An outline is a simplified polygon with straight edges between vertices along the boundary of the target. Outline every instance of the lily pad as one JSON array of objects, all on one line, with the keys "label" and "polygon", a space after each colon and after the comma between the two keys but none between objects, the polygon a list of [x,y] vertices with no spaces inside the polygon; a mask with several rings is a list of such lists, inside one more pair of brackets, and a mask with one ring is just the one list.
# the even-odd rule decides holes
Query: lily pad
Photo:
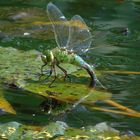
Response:
[{"label": "lily pad", "polygon": [[[0,47],[0,67],[1,67],[0,72],[1,73],[0,78],[5,81],[9,83],[11,82],[15,82],[17,83],[23,80],[27,79],[38,80],[39,78],[40,69],[43,64],[43,63],[40,56],[41,53],[37,51],[33,50],[27,52],[25,51],[18,50],[14,48],[8,47],[10,48],[4,48]],[[66,68],[67,68],[68,73],[69,73],[73,72],[77,70],[77,67],[74,66],[72,67],[68,64],[63,66]],[[63,74],[62,73],[61,71],[57,69],[57,73],[59,74]],[[47,67],[43,69],[50,69]]]},{"label": "lily pad", "polygon": [[[42,95],[46,97],[50,97],[61,101],[68,102],[76,102],[80,100],[86,96],[89,95],[83,103],[88,104],[88,103],[92,103],[99,100],[105,100],[111,98],[111,94],[109,92],[105,91],[97,90],[92,88],[88,88],[87,83],[88,78],[89,80],[88,74],[83,70],[78,70],[78,68],[74,66],[70,66],[70,64],[63,64],[63,67],[67,69],[68,74],[74,75],[72,77],[72,82],[57,79],[54,83],[52,88],[49,87],[49,81],[50,83],[53,79],[53,75],[48,79],[45,81],[40,81],[39,78],[40,68],[43,64],[40,58],[40,52],[33,50],[27,52],[18,50],[13,48],[4,48],[0,47],[0,54],[1,52],[0,59],[0,63],[1,67],[0,71],[1,73],[0,78],[5,82],[9,84],[13,84],[17,86],[17,87],[21,87],[27,91],[29,91],[36,94]],[[57,71],[58,76],[63,74],[58,68]],[[48,67],[47,67],[43,69],[45,70],[44,71],[48,69]]]},{"label": "lily pad", "polygon": [[99,100],[105,100],[111,98],[111,94],[110,93],[106,91],[102,91],[94,89],[82,84],[75,83],[71,83],[62,81],[58,81],[54,83],[52,88],[50,88],[48,83],[41,82],[37,81],[28,81],[28,82],[24,87],[26,90],[34,93],[42,95],[46,97],[50,97],[61,101],[70,102],[76,102],[83,98],[83,97],[88,96],[83,102],[84,103],[92,103]]}]

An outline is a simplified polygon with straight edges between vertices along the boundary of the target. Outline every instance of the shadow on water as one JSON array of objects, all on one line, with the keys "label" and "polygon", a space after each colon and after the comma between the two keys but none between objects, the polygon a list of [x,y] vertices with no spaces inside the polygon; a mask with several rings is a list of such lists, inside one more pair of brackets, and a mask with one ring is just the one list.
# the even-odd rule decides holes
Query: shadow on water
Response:
[{"label": "shadow on water", "polygon": [[[60,8],[65,15],[71,17],[75,14],[78,14],[82,16],[91,29],[94,39],[91,48],[86,55],[84,53],[83,56],[89,62],[95,65],[97,70],[108,71],[100,81],[113,93],[113,99],[118,102],[133,109],[140,110],[139,100],[140,96],[140,74],[131,74],[126,72],[125,74],[121,74],[122,71],[135,72],[140,72],[140,51],[139,47],[140,41],[140,15],[140,3],[138,2],[118,0],[107,1],[105,0],[86,0],[77,1],[75,0],[71,1],[69,0],[59,1],[54,0],[53,2]],[[13,47],[18,49],[27,50],[35,49],[41,51],[55,47],[55,43],[53,39],[53,34],[50,26],[45,24],[48,20],[45,11],[45,5],[48,3],[44,0],[38,2],[37,0],[28,2],[22,1],[19,2],[15,0],[8,2],[1,0],[0,3],[0,46],[5,47]],[[103,113],[95,111],[88,110],[83,106],[78,106],[75,110],[66,117],[65,120],[69,125],[79,127],[89,125],[94,125],[99,122],[108,121],[114,128],[126,130],[131,130],[139,135],[140,130],[139,121],[137,118],[133,118],[107,113]],[[35,111],[37,106],[33,104],[24,104],[23,100],[32,99],[29,95],[24,95],[22,101],[18,98],[20,91],[13,91],[15,92],[14,96],[12,91],[7,91],[11,94],[10,100],[15,100],[15,97],[18,101],[18,106],[20,103],[22,110],[19,111],[23,113],[19,115],[12,120],[21,120],[26,117],[25,121],[30,122],[31,118],[35,122],[39,122],[46,121],[45,117],[40,116],[39,118],[33,119],[34,117],[28,115],[26,111],[25,107],[30,108]],[[12,117],[7,116],[7,120],[5,116],[1,116],[1,120],[7,121],[11,120]],[[108,72],[110,71],[116,71],[119,73]],[[14,105],[17,106],[17,103]],[[97,36],[95,35],[97,32]],[[34,106],[34,110],[32,107]],[[26,112],[24,115],[24,111]]]}]

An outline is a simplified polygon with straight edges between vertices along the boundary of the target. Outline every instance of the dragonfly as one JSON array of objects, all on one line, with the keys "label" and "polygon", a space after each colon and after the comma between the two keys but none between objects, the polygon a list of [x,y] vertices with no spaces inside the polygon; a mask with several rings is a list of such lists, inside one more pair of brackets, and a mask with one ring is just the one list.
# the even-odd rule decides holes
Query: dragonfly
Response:
[{"label": "dragonfly", "polygon": [[62,70],[65,75],[64,79],[65,78],[69,77],[69,76],[64,68],[59,65],[62,63],[69,63],[71,64],[79,67],[86,70],[90,77],[90,80],[89,87],[95,87],[96,83],[96,79],[97,79],[94,71],[91,65],[89,65],[81,56],[76,54],[80,53],[79,54],[86,52],[90,46],[92,42],[92,38],[93,38],[90,32],[89,28],[84,21],[81,16],[77,15],[75,15],[68,21],[66,18],[57,6],[50,2],[47,6],[47,14],[52,26],[55,38],[56,44],[57,42],[57,47],[51,50],[45,50],[41,56],[41,58],[44,64],[42,65],[41,69],[41,73],[43,73],[43,69],[48,63],[51,68],[49,75],[50,76],[53,72],[54,74],[54,79],[49,86],[53,84],[57,77],[56,71],[56,67],[57,67],[61,70]]}]

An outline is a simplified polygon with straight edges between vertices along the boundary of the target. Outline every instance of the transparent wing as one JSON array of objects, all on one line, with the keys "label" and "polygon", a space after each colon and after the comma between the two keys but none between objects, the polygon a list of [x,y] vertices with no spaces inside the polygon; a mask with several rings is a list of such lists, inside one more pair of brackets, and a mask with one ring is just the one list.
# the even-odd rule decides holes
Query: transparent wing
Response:
[{"label": "transparent wing", "polygon": [[54,31],[55,37],[58,47],[66,47],[68,39],[69,33],[69,24],[67,20],[60,10],[53,4],[50,2],[47,6],[47,13],[49,18],[52,23],[52,24]]},{"label": "transparent wing", "polygon": [[88,27],[84,21],[79,15],[74,15],[76,16],[73,16],[70,22],[69,34],[68,45],[67,43],[68,48],[80,53],[81,50],[82,52],[88,50],[89,46],[90,47],[92,40],[92,36],[90,32]]}]

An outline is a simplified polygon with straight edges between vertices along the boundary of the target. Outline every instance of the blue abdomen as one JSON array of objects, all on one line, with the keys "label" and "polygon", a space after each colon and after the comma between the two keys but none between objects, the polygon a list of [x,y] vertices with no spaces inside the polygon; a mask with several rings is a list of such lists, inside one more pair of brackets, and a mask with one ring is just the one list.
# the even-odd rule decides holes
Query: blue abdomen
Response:
[{"label": "blue abdomen", "polygon": [[96,83],[96,77],[94,72],[91,66],[80,57],[81,56],[75,55],[75,60],[73,64],[83,68],[87,71],[91,78],[91,80],[89,86],[91,87],[95,87]]},{"label": "blue abdomen", "polygon": [[75,58],[73,64],[79,66],[79,67],[83,67],[86,63],[80,56],[76,55],[73,57]]}]

